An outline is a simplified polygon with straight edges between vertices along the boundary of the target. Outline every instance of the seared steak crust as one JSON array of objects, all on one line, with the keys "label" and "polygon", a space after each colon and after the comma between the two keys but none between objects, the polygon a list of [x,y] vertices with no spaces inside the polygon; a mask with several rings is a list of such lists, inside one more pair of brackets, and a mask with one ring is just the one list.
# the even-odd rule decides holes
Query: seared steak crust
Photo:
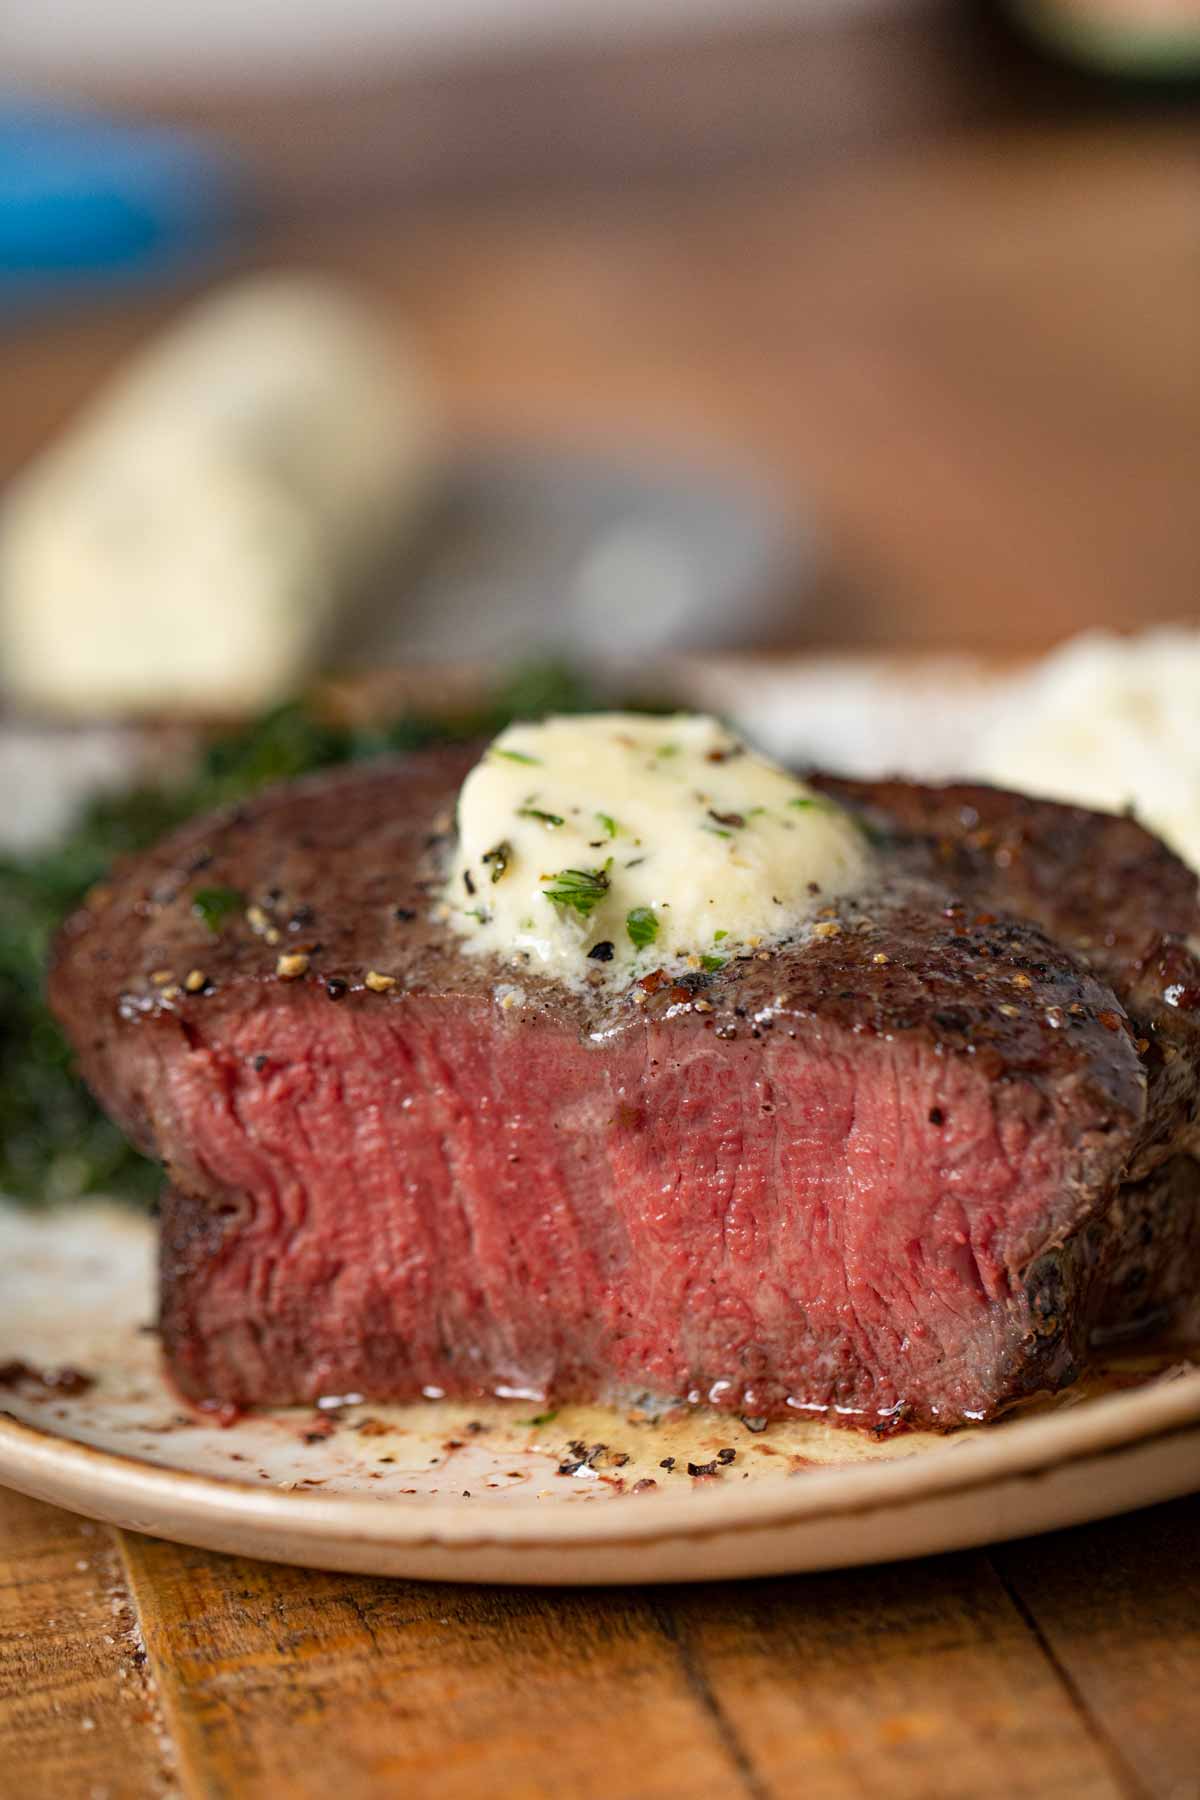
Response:
[{"label": "seared steak crust", "polygon": [[[1175,1315],[1200,1286],[1200,1176],[1196,1162],[1200,1008],[1196,879],[1137,823],[988,790],[816,779],[861,818],[877,846],[877,881],[794,944],[733,959],[723,970],[589,998],[465,954],[436,909],[454,794],[473,757],[457,751],[371,765],[278,789],[234,813],[199,821],[124,869],[63,929],[50,991],[95,1092],[138,1143],[166,1164],[162,1303],[165,1352],[185,1393],[242,1403],[296,1401],[334,1392],[693,1396],[754,1414],[827,1409],[865,1424],[986,1417],[1019,1396],[1071,1380],[1096,1335],[1131,1333]],[[223,919],[195,899],[225,890]]]}]

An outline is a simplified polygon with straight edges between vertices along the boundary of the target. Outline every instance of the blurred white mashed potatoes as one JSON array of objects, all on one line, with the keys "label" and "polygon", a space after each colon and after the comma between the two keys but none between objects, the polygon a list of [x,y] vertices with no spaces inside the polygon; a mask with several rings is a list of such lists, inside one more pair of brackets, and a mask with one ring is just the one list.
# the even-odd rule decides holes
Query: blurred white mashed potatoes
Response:
[{"label": "blurred white mashed potatoes", "polygon": [[1032,793],[1115,811],[1129,807],[1195,867],[1200,868],[1200,631],[1172,627],[1129,638],[1097,633],[1075,638],[1042,662],[1028,679],[1017,683],[984,732],[972,761],[981,778]]}]

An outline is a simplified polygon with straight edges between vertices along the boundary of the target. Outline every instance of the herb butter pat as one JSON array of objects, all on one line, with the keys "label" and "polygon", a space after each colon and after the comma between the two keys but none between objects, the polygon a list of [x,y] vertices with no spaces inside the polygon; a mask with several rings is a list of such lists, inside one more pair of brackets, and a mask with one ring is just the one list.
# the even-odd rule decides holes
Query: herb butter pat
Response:
[{"label": "herb butter pat", "polygon": [[524,963],[568,983],[621,982],[660,966],[718,970],[731,954],[796,936],[830,900],[863,884],[870,848],[849,814],[770,761],[750,751],[714,718],[608,713],[512,726],[494,741],[464,783],[458,802],[458,845],[446,892],[452,920],[469,949]]}]

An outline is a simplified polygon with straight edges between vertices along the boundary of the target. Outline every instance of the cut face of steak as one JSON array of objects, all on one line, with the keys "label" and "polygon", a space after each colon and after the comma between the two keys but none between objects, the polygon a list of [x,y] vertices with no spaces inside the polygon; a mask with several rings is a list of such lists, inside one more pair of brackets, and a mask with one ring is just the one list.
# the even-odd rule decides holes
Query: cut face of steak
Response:
[{"label": "cut face of steak", "polygon": [[137,1143],[165,1162],[161,1325],[171,1372],[186,1395],[238,1404],[301,1402],[329,1394],[694,1398],[754,1415],[828,1411],[864,1426],[986,1418],[1017,1398],[1071,1381],[1095,1340],[1130,1335],[1176,1318],[1200,1285],[1199,966],[1188,943],[1200,929],[1195,878],[1136,823],[985,789],[819,781],[861,819],[876,845],[875,880],[802,942],[735,958],[724,969],[589,998],[467,954],[434,913],[454,794],[472,759],[456,751],[373,765],[276,790],[235,814],[201,821],[124,869],[62,933],[50,991],[90,1083]]}]

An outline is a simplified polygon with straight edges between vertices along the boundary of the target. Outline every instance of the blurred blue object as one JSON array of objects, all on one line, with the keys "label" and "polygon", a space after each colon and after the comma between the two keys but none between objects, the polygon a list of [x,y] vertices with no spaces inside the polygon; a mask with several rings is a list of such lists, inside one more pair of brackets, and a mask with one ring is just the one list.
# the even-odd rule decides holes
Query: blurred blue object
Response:
[{"label": "blurred blue object", "polygon": [[248,216],[242,186],[230,156],[201,138],[161,127],[127,123],[53,105],[0,99],[0,315],[96,292],[160,283],[200,273],[231,251]]}]

